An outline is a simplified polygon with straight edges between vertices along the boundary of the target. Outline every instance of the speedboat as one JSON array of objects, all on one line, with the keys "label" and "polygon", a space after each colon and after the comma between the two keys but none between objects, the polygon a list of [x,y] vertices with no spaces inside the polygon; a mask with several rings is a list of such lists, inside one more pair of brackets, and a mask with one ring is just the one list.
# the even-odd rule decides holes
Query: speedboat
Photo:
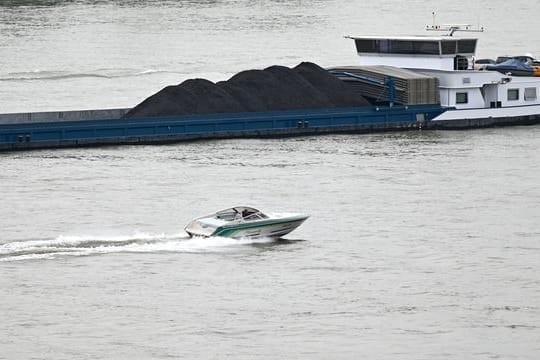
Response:
[{"label": "speedboat", "polygon": [[238,206],[219,211],[213,214],[194,219],[185,227],[185,231],[191,236],[197,236],[208,237],[215,236],[235,238],[279,238],[293,231],[305,221],[309,216],[301,214],[265,214],[255,208],[243,206]]}]

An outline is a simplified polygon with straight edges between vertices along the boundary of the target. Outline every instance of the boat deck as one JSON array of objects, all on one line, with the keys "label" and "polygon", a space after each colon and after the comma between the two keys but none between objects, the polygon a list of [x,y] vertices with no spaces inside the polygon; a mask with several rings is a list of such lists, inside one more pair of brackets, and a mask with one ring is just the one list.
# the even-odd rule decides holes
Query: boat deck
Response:
[{"label": "boat deck", "polygon": [[419,127],[442,113],[444,109],[439,104],[429,105],[383,107],[337,108],[295,110],[255,113],[194,115],[190,116],[138,118],[68,121],[30,122],[0,124],[0,150],[18,150],[44,148],[106,145],[163,143],[202,139],[246,137],[277,137],[331,133],[403,130]]}]

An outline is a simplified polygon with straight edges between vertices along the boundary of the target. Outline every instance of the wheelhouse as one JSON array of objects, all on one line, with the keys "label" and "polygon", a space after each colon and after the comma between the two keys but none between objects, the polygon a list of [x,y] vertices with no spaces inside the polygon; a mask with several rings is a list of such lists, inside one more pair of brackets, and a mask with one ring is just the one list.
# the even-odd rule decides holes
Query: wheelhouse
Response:
[{"label": "wheelhouse", "polygon": [[405,54],[428,55],[456,55],[471,56],[475,54],[477,39],[430,38],[355,38],[356,47],[359,54]]},{"label": "wheelhouse", "polygon": [[476,53],[477,38],[461,38],[457,39],[449,36],[441,36],[437,37],[429,36],[400,36],[396,37],[376,36],[363,36],[361,37],[348,37],[355,41],[356,49],[361,58],[362,65],[385,65],[409,68],[420,68],[442,70],[466,70],[472,67],[472,59]]}]

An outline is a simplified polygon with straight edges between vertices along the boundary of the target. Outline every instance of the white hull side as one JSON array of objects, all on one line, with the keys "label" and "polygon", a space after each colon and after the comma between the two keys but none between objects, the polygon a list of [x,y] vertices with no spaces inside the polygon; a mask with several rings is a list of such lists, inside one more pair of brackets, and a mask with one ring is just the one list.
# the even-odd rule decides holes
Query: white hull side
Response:
[{"label": "white hull side", "polygon": [[519,117],[524,116],[531,116],[540,114],[540,105],[531,105],[529,106],[506,107],[500,108],[487,108],[471,109],[449,110],[441,114],[432,120],[431,122],[455,120],[474,119],[497,118]]},{"label": "white hull side", "polygon": [[232,228],[224,230],[231,233],[221,235],[216,233],[216,236],[223,236],[235,238],[279,238],[291,232],[301,225],[305,220],[304,219],[287,222],[261,226],[256,226],[244,229],[242,228],[236,229]]}]

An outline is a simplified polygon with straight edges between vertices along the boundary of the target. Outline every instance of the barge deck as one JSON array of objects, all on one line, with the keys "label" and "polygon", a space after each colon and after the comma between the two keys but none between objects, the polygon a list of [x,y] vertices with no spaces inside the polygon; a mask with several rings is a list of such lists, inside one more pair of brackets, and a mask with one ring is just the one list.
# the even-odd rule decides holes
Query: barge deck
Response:
[{"label": "barge deck", "polygon": [[115,109],[38,113],[0,114],[0,151],[9,151],[54,148],[133,144],[156,144],[208,139],[268,137],[284,137],[339,133],[364,133],[390,131],[403,131],[421,129],[452,130],[502,126],[529,125],[540,124],[540,106],[536,109],[524,107],[468,110],[454,110],[435,105],[414,105],[412,106],[398,106],[279,111],[258,113],[218,114],[166,117],[138,118],[119,118],[128,109]]},{"label": "barge deck", "polygon": [[[0,151],[87,146],[131,144],[151,144],[176,142],[189,140],[248,137],[276,137],[351,132],[365,132],[403,130],[420,127],[445,111],[438,105],[373,107],[282,111],[255,113],[194,115],[190,116],[137,118],[125,118],[69,121],[42,121],[2,122],[2,118],[16,118],[15,114],[0,116]],[[21,118],[41,118],[37,115],[28,115]]]}]

